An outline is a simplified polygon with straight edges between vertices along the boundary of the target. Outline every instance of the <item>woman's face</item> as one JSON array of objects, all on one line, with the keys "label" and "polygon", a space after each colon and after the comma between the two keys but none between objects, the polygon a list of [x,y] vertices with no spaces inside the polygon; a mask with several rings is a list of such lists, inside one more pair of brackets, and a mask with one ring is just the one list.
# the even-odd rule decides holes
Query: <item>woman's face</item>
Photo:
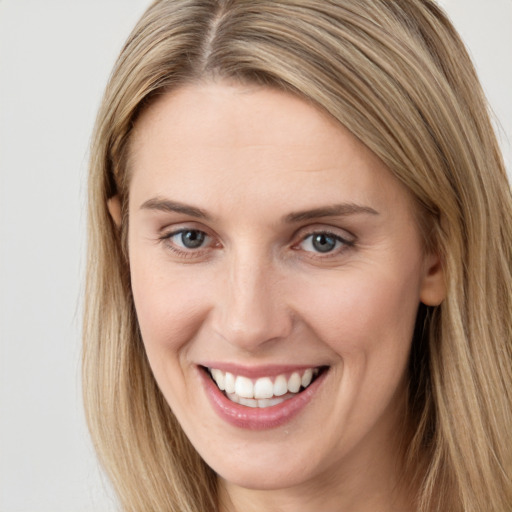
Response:
[{"label": "woman's face", "polygon": [[394,456],[406,384],[406,370],[418,304],[436,304],[443,298],[438,258],[424,255],[410,197],[380,160],[345,129],[310,104],[289,94],[271,89],[219,83],[190,85],[163,96],[138,119],[131,144],[130,166],[131,172],[128,243],[133,294],[140,327],[150,365],[161,390],[191,442],[207,463],[230,485],[264,489],[279,489],[328,481],[335,475],[371,474],[385,470]]}]

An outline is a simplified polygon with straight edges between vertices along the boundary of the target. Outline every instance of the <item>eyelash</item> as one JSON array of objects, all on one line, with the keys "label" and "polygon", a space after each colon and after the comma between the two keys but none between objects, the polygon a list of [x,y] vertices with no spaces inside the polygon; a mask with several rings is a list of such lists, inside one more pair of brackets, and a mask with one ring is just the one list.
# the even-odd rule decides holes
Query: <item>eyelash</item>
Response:
[{"label": "eyelash", "polygon": [[[339,255],[355,245],[355,240],[350,240],[328,230],[323,230],[319,229],[308,232],[301,236],[299,242],[293,244],[291,248],[296,251],[300,251],[300,246],[308,240],[312,240],[314,236],[323,236],[334,239],[336,247],[332,250],[324,252],[311,250],[306,252],[312,254],[311,258],[320,259],[325,259]],[[163,234],[158,240],[163,243],[173,252],[182,258],[196,258],[201,256],[207,249],[221,247],[220,243],[194,248],[180,248],[177,244],[172,242],[173,238],[186,233],[194,233],[201,234],[205,240],[214,239],[204,231],[199,229],[187,228],[183,228]]]}]

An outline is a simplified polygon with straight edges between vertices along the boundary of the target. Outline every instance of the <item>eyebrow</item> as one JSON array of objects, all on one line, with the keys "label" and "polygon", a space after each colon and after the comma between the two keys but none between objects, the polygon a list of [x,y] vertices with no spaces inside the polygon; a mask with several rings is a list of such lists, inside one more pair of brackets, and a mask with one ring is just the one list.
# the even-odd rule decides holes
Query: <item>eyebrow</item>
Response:
[{"label": "eyebrow", "polygon": [[[353,203],[341,203],[317,208],[290,213],[283,217],[284,223],[295,223],[307,220],[317,219],[327,217],[345,216],[357,214],[361,214],[380,215],[377,211],[371,207],[360,205]],[[196,207],[172,200],[155,197],[146,201],[141,205],[140,209],[156,210],[166,212],[172,212],[179,213],[206,220],[212,220],[212,217],[205,211]]]},{"label": "eyebrow", "polygon": [[349,216],[347,215],[361,214],[380,215],[377,211],[371,207],[360,205],[353,203],[343,203],[341,204],[336,204],[324,207],[290,213],[284,217],[284,222],[289,223],[293,223],[326,217]]},{"label": "eyebrow", "polygon": [[148,200],[141,205],[140,209],[156,210],[166,212],[175,212],[206,220],[211,220],[211,216],[206,212],[199,208],[175,201],[156,197]]}]

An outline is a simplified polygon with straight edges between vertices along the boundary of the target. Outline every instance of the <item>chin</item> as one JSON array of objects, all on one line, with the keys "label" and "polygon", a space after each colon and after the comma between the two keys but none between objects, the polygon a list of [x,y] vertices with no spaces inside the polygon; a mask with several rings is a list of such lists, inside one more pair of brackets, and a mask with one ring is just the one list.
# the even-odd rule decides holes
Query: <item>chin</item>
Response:
[{"label": "chin", "polygon": [[244,469],[234,470],[236,464],[229,467],[221,468],[216,472],[227,484],[247,489],[266,491],[273,491],[293,488],[304,484],[310,480],[314,480],[314,475],[310,473],[311,467],[308,468],[310,471],[306,472],[300,468],[285,464],[255,464],[245,465]]}]

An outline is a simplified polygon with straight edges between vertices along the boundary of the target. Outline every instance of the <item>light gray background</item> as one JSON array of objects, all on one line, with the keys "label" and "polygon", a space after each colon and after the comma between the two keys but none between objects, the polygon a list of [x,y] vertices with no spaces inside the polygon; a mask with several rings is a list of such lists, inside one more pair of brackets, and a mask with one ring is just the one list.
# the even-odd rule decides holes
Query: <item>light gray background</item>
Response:
[{"label": "light gray background", "polygon": [[[115,58],[131,28],[150,1],[144,0],[0,0],[0,512],[99,512],[116,510],[115,501],[97,466],[84,423],[79,379],[80,355],[80,295],[82,290],[85,243],[85,179],[89,138],[102,91]],[[444,5],[470,48],[493,109],[509,172],[512,168],[512,0],[443,0]]]}]

